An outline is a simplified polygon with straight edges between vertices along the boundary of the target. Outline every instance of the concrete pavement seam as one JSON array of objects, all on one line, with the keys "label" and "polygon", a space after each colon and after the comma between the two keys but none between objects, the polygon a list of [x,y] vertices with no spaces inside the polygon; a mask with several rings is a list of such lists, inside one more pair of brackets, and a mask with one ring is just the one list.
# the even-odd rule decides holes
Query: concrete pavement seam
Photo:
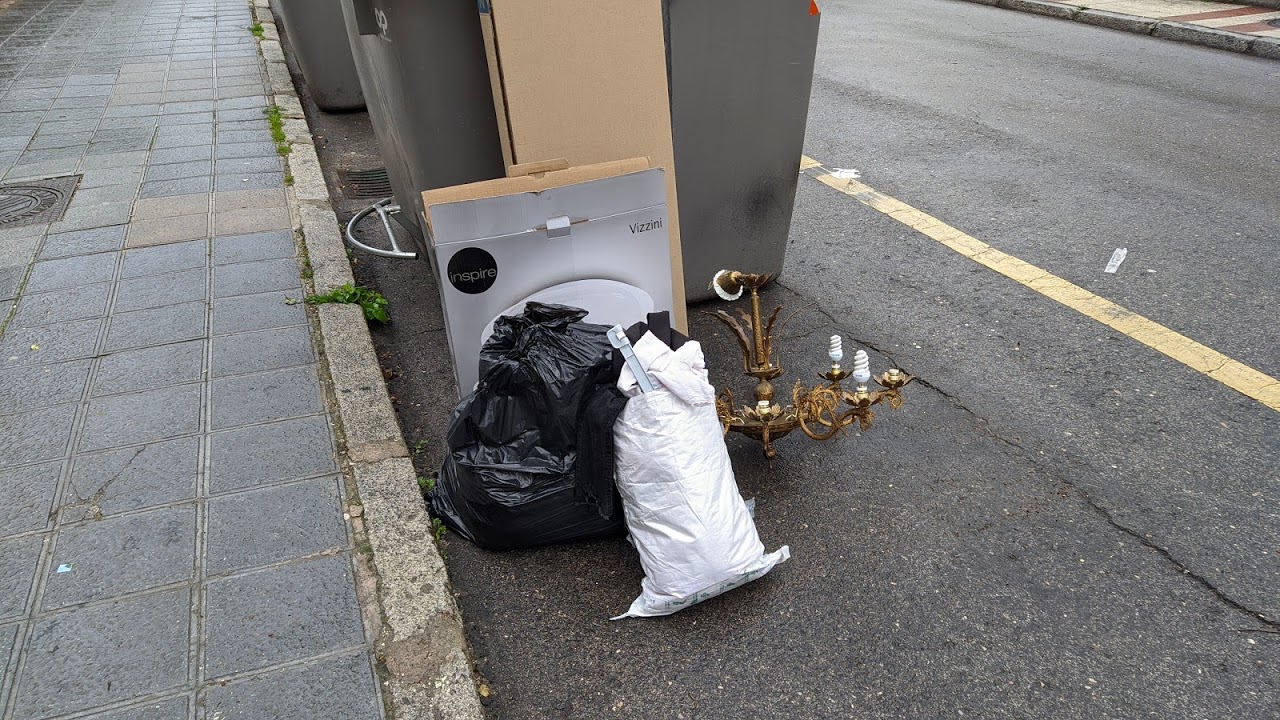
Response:
[{"label": "concrete pavement seam", "polygon": [[[353,525],[363,528],[372,556],[381,626],[375,652],[385,671],[382,690],[396,720],[479,720],[483,717],[461,619],[417,482],[417,478],[395,416],[363,313],[355,305],[325,304],[316,307],[318,334],[332,392],[330,401],[344,441],[347,468],[359,495],[359,517],[353,517]],[[268,0],[252,1],[264,34],[262,46],[275,105],[280,108],[287,140],[294,144],[286,160],[294,182],[288,195],[311,269],[314,291],[324,293],[354,281],[346,249],[307,122],[287,68]]]},{"label": "concrete pavement seam", "polygon": [[1083,6],[1045,0],[961,0],[967,2],[1070,20],[1107,28],[1252,55],[1269,59],[1280,59],[1280,41],[1269,37],[1253,36],[1192,24],[1109,11],[1096,10]]}]

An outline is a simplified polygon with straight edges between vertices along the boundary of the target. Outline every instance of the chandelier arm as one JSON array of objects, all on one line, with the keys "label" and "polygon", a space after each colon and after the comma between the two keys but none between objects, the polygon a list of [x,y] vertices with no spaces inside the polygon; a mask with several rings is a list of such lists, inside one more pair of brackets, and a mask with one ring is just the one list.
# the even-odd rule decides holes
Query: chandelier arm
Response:
[{"label": "chandelier arm", "polygon": [[773,311],[764,326],[763,345],[765,357],[771,359],[773,356],[773,347],[774,341],[773,332],[774,326],[783,307],[777,306]]},{"label": "chandelier arm", "polygon": [[746,367],[751,354],[750,343],[742,326],[731,316],[722,310],[717,310],[713,312],[705,312],[703,313],[718,320],[727,326],[737,340],[744,358],[744,368]]}]

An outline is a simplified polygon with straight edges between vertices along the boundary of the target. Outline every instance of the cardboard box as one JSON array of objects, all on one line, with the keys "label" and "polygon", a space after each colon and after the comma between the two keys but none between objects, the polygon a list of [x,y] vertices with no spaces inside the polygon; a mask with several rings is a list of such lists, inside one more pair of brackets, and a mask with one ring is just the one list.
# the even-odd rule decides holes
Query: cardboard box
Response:
[{"label": "cardboard box", "polygon": [[[571,167],[639,157],[648,158],[652,166],[666,170],[668,223],[674,285],[683,293],[684,283],[676,191],[677,173],[673,152],[661,0],[480,0],[479,9],[507,167],[565,157]],[[673,311],[674,325],[687,331],[683,296]]]},{"label": "cardboard box", "polygon": [[673,310],[676,302],[683,302],[682,287],[673,283],[664,171],[649,168],[647,160],[634,159],[426,191],[422,195],[434,264],[440,271],[441,303],[459,391],[466,395],[478,380],[478,354],[493,320],[508,311],[521,313],[526,297],[553,287],[558,296],[548,301],[581,307],[581,293],[589,291],[598,302],[614,306],[612,311],[652,302],[634,317],[589,317],[588,321],[627,324],[642,320],[647,311]]}]

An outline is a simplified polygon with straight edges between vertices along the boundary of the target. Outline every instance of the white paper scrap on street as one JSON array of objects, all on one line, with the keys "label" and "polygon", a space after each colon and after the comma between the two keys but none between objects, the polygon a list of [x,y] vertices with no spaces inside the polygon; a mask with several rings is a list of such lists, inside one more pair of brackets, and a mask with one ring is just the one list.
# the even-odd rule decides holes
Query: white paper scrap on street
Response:
[{"label": "white paper scrap on street", "polygon": [[1113,274],[1117,272],[1118,268],[1127,256],[1127,248],[1117,248],[1111,257],[1104,271],[1104,272]]},{"label": "white paper scrap on street", "polygon": [[836,179],[857,180],[862,176],[858,170],[854,169],[835,168],[831,173],[831,176]]}]

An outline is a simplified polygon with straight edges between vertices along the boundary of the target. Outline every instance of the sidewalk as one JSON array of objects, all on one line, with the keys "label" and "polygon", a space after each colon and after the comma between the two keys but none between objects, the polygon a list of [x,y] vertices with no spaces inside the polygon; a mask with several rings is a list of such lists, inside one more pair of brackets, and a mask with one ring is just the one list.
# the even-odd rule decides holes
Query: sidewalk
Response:
[{"label": "sidewalk", "polygon": [[1067,19],[1108,28],[1196,44],[1280,60],[1280,2],[1270,0],[1266,3],[1273,7],[1192,0],[1102,0],[1066,2],[1055,0],[965,0],[970,2]]},{"label": "sidewalk", "polygon": [[1271,25],[1266,21],[1280,19],[1280,10],[1273,8],[1195,0],[1094,0],[1083,7],[1153,19],[1182,22],[1207,28],[1265,37],[1280,38],[1280,24]]},{"label": "sidewalk", "polygon": [[[270,102],[246,0],[0,0],[0,171],[4,185],[25,184],[28,190],[0,190],[0,692],[0,719],[98,717],[115,719],[382,718],[383,706],[353,570],[353,532],[344,516],[347,495],[323,394],[295,244],[284,169],[263,111]],[[38,187],[57,177],[71,177],[52,189]]]}]

